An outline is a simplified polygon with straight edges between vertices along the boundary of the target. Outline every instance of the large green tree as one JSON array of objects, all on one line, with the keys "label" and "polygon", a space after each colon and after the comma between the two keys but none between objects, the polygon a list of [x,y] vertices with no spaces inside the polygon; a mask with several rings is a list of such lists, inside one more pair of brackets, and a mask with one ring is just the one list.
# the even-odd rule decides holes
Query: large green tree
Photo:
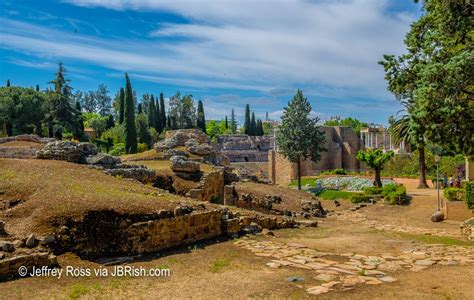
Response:
[{"label": "large green tree", "polygon": [[124,88],[120,88],[119,95],[119,124],[123,124],[124,120],[125,101],[125,93]]},{"label": "large green tree", "polygon": [[319,118],[311,118],[310,114],[312,110],[309,102],[300,89],[284,109],[282,118],[282,122],[277,135],[278,151],[284,155],[290,162],[297,164],[297,169],[298,189],[301,190],[301,162],[305,160],[310,159],[315,162],[319,161],[321,157],[321,152],[325,150],[323,146],[325,139],[324,132],[320,130],[319,122]]},{"label": "large green tree", "polygon": [[383,150],[377,148],[373,149],[370,148],[365,151],[361,150],[358,152],[357,157],[358,160],[366,163],[369,167],[373,169],[375,174],[374,182],[374,186],[382,187],[381,176],[381,172],[385,163],[391,159],[394,155],[394,152],[392,151],[383,152]]},{"label": "large green tree", "polygon": [[231,132],[232,134],[236,134],[237,130],[237,123],[236,121],[234,109],[232,109],[231,114],[231,119],[230,124],[231,122],[230,126]]},{"label": "large green tree", "polygon": [[126,153],[137,153],[137,136],[135,118],[135,108],[133,92],[128,74],[126,72],[125,76],[126,84],[125,90],[124,105],[124,122],[125,144],[125,149]]},{"label": "large green tree", "polygon": [[468,157],[474,155],[474,28],[473,5],[471,1],[459,1],[425,0],[423,4],[423,11],[421,17],[412,24],[410,31],[406,35],[405,42],[408,53],[400,56],[385,55],[383,63],[390,90],[400,98],[413,101],[413,109],[410,115],[417,120],[411,125],[416,131],[416,126],[423,126],[425,137],[431,142],[442,146],[453,151],[462,153]]}]

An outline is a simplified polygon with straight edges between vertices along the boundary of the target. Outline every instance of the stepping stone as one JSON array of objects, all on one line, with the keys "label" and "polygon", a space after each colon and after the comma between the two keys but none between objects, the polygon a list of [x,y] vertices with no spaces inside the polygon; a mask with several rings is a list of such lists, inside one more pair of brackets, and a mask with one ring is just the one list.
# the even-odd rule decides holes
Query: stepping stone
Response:
[{"label": "stepping stone", "polygon": [[378,285],[382,283],[383,282],[379,280],[374,278],[374,280],[366,281],[365,284],[370,285]]},{"label": "stepping stone", "polygon": [[322,284],[323,288],[324,287],[330,288],[341,283],[340,281],[332,281]]},{"label": "stepping stone", "polygon": [[277,269],[277,268],[281,267],[281,265],[277,263],[273,262],[270,262],[266,264],[267,266],[273,268]]},{"label": "stepping stone", "polygon": [[428,268],[428,266],[424,266],[416,265],[411,268],[410,269],[411,271],[418,272],[424,270]]},{"label": "stepping stone", "polygon": [[385,273],[380,271],[374,270],[365,270],[364,273],[365,275],[370,276],[385,276]]},{"label": "stepping stone", "polygon": [[322,269],[328,267],[328,265],[327,264],[323,264],[314,262],[310,262],[305,264],[307,266],[308,266],[313,269],[316,270]]},{"label": "stepping stone", "polygon": [[359,267],[345,264],[336,264],[338,265],[334,265],[334,267],[342,268],[343,269],[353,271],[358,271],[356,272],[363,270]]},{"label": "stepping stone", "polygon": [[401,269],[401,267],[400,265],[393,262],[388,262],[378,265],[378,269],[385,271],[396,271],[400,269]]},{"label": "stepping stone", "polygon": [[377,278],[381,281],[390,283],[393,282],[397,281],[397,279],[390,276],[385,276],[383,277]]},{"label": "stepping stone", "polygon": [[333,270],[329,270],[323,269],[321,270],[316,270],[317,273],[324,274],[335,275],[339,275],[339,272]]},{"label": "stepping stone", "polygon": [[295,282],[304,281],[304,277],[291,276],[287,278],[287,281],[290,282]]},{"label": "stepping stone", "polygon": [[321,274],[317,276],[314,278],[320,281],[322,281],[329,282],[334,280],[338,277],[336,275],[326,274]]},{"label": "stepping stone", "polygon": [[288,257],[287,260],[295,263],[302,264],[306,264],[307,261],[303,259],[299,259],[292,257]]},{"label": "stepping stone", "polygon": [[430,266],[434,264],[435,264],[435,262],[431,260],[425,259],[423,260],[419,260],[415,261],[415,264],[421,266]]},{"label": "stepping stone", "polygon": [[288,266],[292,264],[292,263],[287,261],[281,260],[272,260],[272,262],[279,264],[283,266]]},{"label": "stepping stone", "polygon": [[302,269],[311,270],[312,270],[312,268],[305,265],[295,263],[291,263],[290,266]]},{"label": "stepping stone", "polygon": [[295,243],[287,243],[288,248],[289,247],[296,248],[305,248],[305,246],[301,244]]},{"label": "stepping stone", "polygon": [[308,288],[306,291],[311,294],[316,295],[327,293],[331,290],[330,288],[321,286],[316,286],[314,287]]},{"label": "stepping stone", "polygon": [[335,267],[329,267],[331,268],[327,268],[329,269],[337,272],[351,275],[355,275],[357,273],[352,271],[351,271]]}]

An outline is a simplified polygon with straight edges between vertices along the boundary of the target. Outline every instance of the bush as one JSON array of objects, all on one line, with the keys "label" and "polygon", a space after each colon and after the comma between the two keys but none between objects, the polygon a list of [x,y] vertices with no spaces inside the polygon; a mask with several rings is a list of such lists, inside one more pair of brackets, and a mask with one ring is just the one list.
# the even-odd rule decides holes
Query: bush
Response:
[{"label": "bush", "polygon": [[322,171],[321,174],[328,175],[347,175],[347,172],[343,169],[333,169],[335,170]]},{"label": "bush", "polygon": [[447,188],[443,190],[444,197],[449,201],[463,201],[465,192],[465,190],[460,188]]},{"label": "bush", "polygon": [[406,189],[403,185],[393,184],[388,184],[384,186],[383,186],[381,195],[384,197],[384,201],[389,204],[401,204],[403,203],[406,196]]},{"label": "bush", "polygon": [[144,143],[138,143],[137,148],[137,152],[140,153],[148,150],[148,145]]},{"label": "bush", "polygon": [[125,152],[125,147],[124,143],[117,143],[119,144],[115,144],[112,149],[111,149],[109,154],[115,156],[119,156],[124,154]]},{"label": "bush", "polygon": [[350,201],[353,203],[366,203],[370,202],[371,197],[367,195],[359,194],[355,194],[350,197]]},{"label": "bush", "polygon": [[474,182],[465,182],[465,200],[466,204],[469,209],[474,209]]},{"label": "bush", "polygon": [[382,194],[383,188],[375,187],[365,187],[367,188],[363,188],[363,192],[367,195],[378,195]]}]

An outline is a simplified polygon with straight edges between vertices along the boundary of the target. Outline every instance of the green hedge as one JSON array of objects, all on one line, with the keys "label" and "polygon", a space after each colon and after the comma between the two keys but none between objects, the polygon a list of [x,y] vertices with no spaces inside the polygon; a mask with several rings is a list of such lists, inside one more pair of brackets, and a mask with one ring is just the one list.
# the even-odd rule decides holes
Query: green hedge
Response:
[{"label": "green hedge", "polygon": [[366,203],[370,202],[371,197],[367,195],[359,194],[355,194],[350,197],[350,201],[353,203]]},{"label": "green hedge", "polygon": [[395,204],[399,203],[399,200],[402,200],[403,203],[407,195],[406,193],[406,189],[403,185],[393,184],[388,184],[383,187],[382,194],[383,198],[384,196],[384,201],[389,204]]},{"label": "green hedge", "polygon": [[465,192],[465,190],[461,188],[447,188],[443,190],[444,197],[449,201],[463,201]]},{"label": "green hedge", "polygon": [[383,190],[383,188],[375,187],[365,187],[367,188],[363,188],[363,192],[368,195],[378,195],[382,194]]},{"label": "green hedge", "polygon": [[347,175],[347,172],[343,169],[333,169],[335,170],[322,171],[321,174],[328,175]]},{"label": "green hedge", "polygon": [[465,182],[465,200],[466,204],[469,209],[474,209],[474,182],[470,181],[472,182]]}]

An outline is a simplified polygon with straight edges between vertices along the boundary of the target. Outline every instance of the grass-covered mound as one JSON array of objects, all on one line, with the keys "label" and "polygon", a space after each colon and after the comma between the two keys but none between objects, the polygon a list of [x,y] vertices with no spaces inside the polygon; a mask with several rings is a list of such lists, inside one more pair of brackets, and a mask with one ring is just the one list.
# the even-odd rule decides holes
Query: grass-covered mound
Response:
[{"label": "grass-covered mound", "polygon": [[161,192],[154,188],[131,180],[116,178],[108,175],[99,170],[92,169],[86,166],[61,161],[39,160],[16,160],[0,159],[0,201],[7,201],[13,199],[20,199],[21,203],[12,208],[1,217],[9,224],[9,229],[18,234],[48,230],[53,223],[61,219],[82,216],[85,212],[95,210],[112,210],[118,213],[130,214],[153,213],[160,209],[172,209],[180,202],[190,202],[184,198]]}]

